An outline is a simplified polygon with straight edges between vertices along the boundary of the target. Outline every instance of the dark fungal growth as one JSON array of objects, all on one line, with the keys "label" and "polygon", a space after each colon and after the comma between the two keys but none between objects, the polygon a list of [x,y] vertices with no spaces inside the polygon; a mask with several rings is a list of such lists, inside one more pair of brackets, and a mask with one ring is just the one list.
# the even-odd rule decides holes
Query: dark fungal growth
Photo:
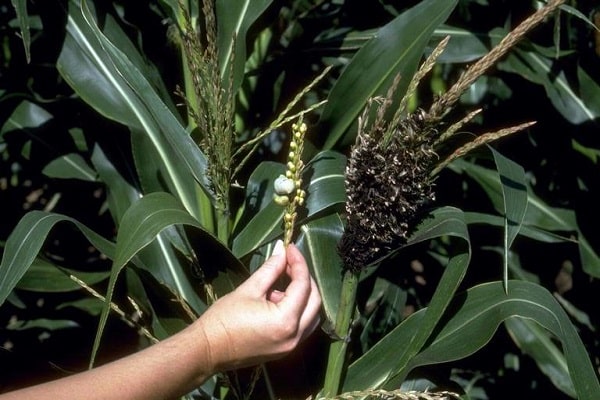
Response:
[{"label": "dark fungal growth", "polygon": [[[480,110],[475,110],[454,124],[446,125],[443,120],[465,90],[501,58],[532,29],[560,7],[564,0],[550,0],[545,6],[539,9],[503,38],[492,50],[463,72],[455,84],[437,98],[428,110],[418,110],[411,113],[406,110],[407,99],[414,93],[420,81],[432,68],[450,38],[443,39],[412,78],[407,90],[392,118],[388,118],[388,113],[399,78],[397,78],[385,97],[370,99],[359,121],[357,138],[350,155],[346,169],[346,210],[347,224],[337,249],[346,269],[358,273],[365,267],[373,264],[406,242],[420,220],[421,215],[435,197],[433,185],[435,177],[446,165],[477,147],[527,128],[534,123],[529,122],[468,138],[466,142],[454,142],[450,145],[448,139],[453,138]],[[377,110],[371,110],[373,104],[377,104]]]},{"label": "dark fungal growth", "polygon": [[[433,182],[429,175],[438,158],[433,149],[435,131],[426,125],[421,113],[417,113],[402,121],[386,144],[384,126],[374,125],[369,131],[360,133],[352,150],[346,169],[346,186],[347,198],[346,209],[348,221],[338,249],[346,267],[356,271],[372,263],[391,250],[406,242],[412,228],[415,217],[434,199]],[[379,106],[385,107],[385,102]]]}]

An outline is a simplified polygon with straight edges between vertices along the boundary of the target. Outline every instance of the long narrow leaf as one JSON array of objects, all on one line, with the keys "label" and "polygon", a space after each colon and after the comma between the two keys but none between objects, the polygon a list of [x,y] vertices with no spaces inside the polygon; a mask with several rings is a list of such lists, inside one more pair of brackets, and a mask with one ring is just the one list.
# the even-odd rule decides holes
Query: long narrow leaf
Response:
[{"label": "long narrow leaf", "polygon": [[[445,207],[435,211],[430,219],[426,219],[413,240],[417,242],[435,237],[446,236],[454,236],[465,243],[465,250],[459,252],[450,258],[427,310],[419,323],[419,331],[412,331],[408,334],[400,333],[402,337],[402,345],[392,348],[386,348],[387,355],[375,365],[373,359],[361,364],[357,369],[350,367],[343,384],[343,391],[349,391],[379,387],[392,378],[402,381],[411,370],[411,361],[421,350],[428,340],[433,331],[437,327],[451,300],[454,296],[466,272],[470,258],[470,246],[467,229],[460,210],[450,207]],[[373,349],[381,349],[377,344]],[[356,362],[361,362],[364,357]],[[393,351],[394,356],[390,357]]]},{"label": "long narrow leaf", "polygon": [[465,294],[457,298],[449,312],[450,320],[445,324],[427,349],[414,360],[414,367],[429,364],[433,361],[442,362],[459,359],[476,351],[489,341],[500,323],[509,317],[517,316],[534,321],[549,331],[561,341],[568,368],[578,399],[585,400],[595,399],[600,391],[598,379],[585,348],[575,328],[564,311],[553,296],[542,286],[524,281],[510,281],[508,294],[501,293],[503,289],[501,283],[495,282],[481,285],[468,290]]},{"label": "long narrow leaf", "polygon": [[[575,239],[549,231],[525,225],[523,225],[519,231],[519,235],[543,242],[550,243],[556,243],[567,242],[578,243]],[[505,220],[502,216],[473,212],[465,212],[465,221],[469,224],[484,224],[504,228],[505,224]]]},{"label": "long narrow leaf", "polygon": [[[127,55],[113,45],[98,27],[90,10],[83,1],[81,9],[71,6],[67,26],[67,30],[77,47],[62,55],[58,62],[64,77],[92,104],[97,103],[81,78],[78,71],[67,56],[80,53],[86,55],[85,59],[94,67],[90,71],[99,71],[93,78],[100,77],[111,90],[106,93],[105,106],[104,110],[110,110],[114,114],[118,108],[110,101],[117,100],[116,105],[122,105],[120,120],[130,126],[136,132],[142,132],[147,135],[153,143],[168,172],[168,182],[172,183],[174,190],[191,213],[197,214],[194,185],[189,183],[191,175],[209,193],[211,188],[205,172],[206,159],[187,133],[177,118],[162,100],[140,70],[132,63]],[[179,155],[179,159],[173,158],[173,153]]]},{"label": "long narrow leaf", "polygon": [[[509,285],[509,293],[505,294],[503,282],[494,282],[477,286],[456,298],[448,308],[448,318],[424,349],[411,362],[411,370],[419,366],[442,363],[460,359],[473,354],[488,342],[501,322],[512,316],[519,316],[533,320],[547,329],[561,340],[568,366],[578,398],[588,400],[595,399],[600,390],[600,386],[593,367],[579,336],[565,313],[547,290],[536,284],[520,281],[511,281]],[[408,318],[351,366],[348,375],[357,381],[356,385],[363,387],[380,387],[385,383],[390,386],[400,384],[398,379],[386,379],[397,370],[397,359],[390,357],[397,349],[403,347],[407,338],[418,333],[424,312],[419,311]]]},{"label": "long narrow leaf", "polygon": [[109,304],[112,298],[117,279],[121,271],[130,260],[142,249],[152,242],[163,229],[174,224],[187,224],[198,227],[198,222],[188,213],[181,206],[173,197],[165,193],[154,193],[142,198],[131,206],[123,216],[117,238],[116,246],[107,292],[105,296],[106,302],[101,315],[90,362],[90,367],[94,363],[106,322],[110,311]]},{"label": "long narrow leaf", "polygon": [[12,113],[4,122],[0,130],[0,138],[6,133],[15,130],[25,131],[31,138],[32,134],[30,128],[37,128],[50,120],[54,117],[50,113],[41,107],[29,101],[24,100],[16,107]]},{"label": "long narrow leaf", "polygon": [[58,266],[38,256],[29,267],[23,276],[17,283],[16,288],[29,291],[47,293],[59,293],[73,291],[81,289],[79,284],[68,276],[73,275],[88,285],[92,285],[108,279],[109,275],[108,271],[92,272],[73,270]]},{"label": "long narrow leaf", "polygon": [[[471,62],[487,54],[489,49],[484,43],[489,43],[490,39],[488,35],[480,34],[464,29],[446,25],[442,25],[434,31],[433,36],[440,40],[449,35],[451,38],[444,50],[437,60],[441,63],[464,63]],[[496,40],[500,41],[501,37]]]},{"label": "long narrow leaf", "polygon": [[[233,91],[236,92],[242,80],[246,61],[246,36],[249,29],[252,25],[264,12],[272,2],[272,0],[238,0],[233,2],[226,0],[216,0],[216,9],[218,28],[217,49],[218,47],[220,74],[221,78],[224,84],[228,81],[230,68],[233,68]],[[234,65],[230,65],[233,61]]]},{"label": "long narrow leaf", "polygon": [[[554,232],[577,232],[577,241],[584,271],[594,277],[600,277],[600,258],[594,249],[579,229],[575,213],[573,210],[551,207],[540,198],[532,191],[528,189],[528,203],[522,226]],[[503,213],[503,198],[501,186],[498,181],[496,171],[459,159],[448,166],[456,172],[464,172],[479,183],[490,199],[495,208],[499,213]]]},{"label": "long narrow leaf", "polygon": [[[140,267],[151,273],[155,279],[168,287],[190,305],[193,310],[200,312],[205,309],[205,304],[201,302],[186,276],[184,267],[171,245],[180,250],[182,246],[174,244],[183,241],[178,232],[174,228],[165,230],[159,234],[157,240],[151,243],[138,253],[138,257],[141,262]],[[112,163],[104,154],[100,148],[96,147],[93,152],[92,161],[102,181],[106,183],[108,190],[108,196],[109,208],[117,226],[121,226],[121,221],[124,214],[129,207],[142,196],[141,192],[122,176]]]},{"label": "long narrow leaf", "polygon": [[[157,124],[160,129],[156,131],[150,130],[145,132],[153,142],[173,180],[179,196],[190,212],[196,209],[194,201],[186,196],[186,181],[180,182],[186,175],[176,168],[181,161],[188,167],[188,171],[204,189],[208,193],[213,193],[206,172],[207,163],[206,158],[176,117],[160,98],[152,86],[134,64],[129,61],[129,57],[119,49],[104,35],[95,22],[94,17],[83,1],[82,8],[83,17],[115,69],[132,90],[135,96],[132,101],[140,105],[133,107],[132,112],[140,111],[140,120]],[[169,151],[174,151],[180,158],[172,157]]]},{"label": "long narrow leaf", "polygon": [[26,214],[19,222],[7,240],[5,245],[0,268],[0,305],[4,302],[18,282],[35,260],[51,229],[58,223],[64,221],[73,223],[99,251],[112,258],[115,250],[113,243],[107,240],[76,220],[63,215],[38,211],[33,211]]},{"label": "long narrow leaf", "polygon": [[508,283],[508,251],[519,232],[525,215],[528,203],[528,196],[524,168],[502,155],[491,147],[489,147],[494,158],[502,190],[504,222],[505,224],[504,234],[503,275],[503,280],[506,286]]},{"label": "long narrow leaf", "polygon": [[565,356],[547,332],[532,320],[513,317],[504,321],[505,326],[511,337],[523,352],[533,358],[540,369],[551,380],[555,386],[572,398],[576,397]]},{"label": "long narrow leaf", "polygon": [[516,49],[514,53],[512,53],[503,61],[498,64],[499,69],[510,72],[519,74],[524,78],[543,86],[551,102],[564,118],[574,124],[578,124],[595,120],[600,114],[600,107],[592,105],[596,102],[586,103],[575,89],[568,82],[564,71],[557,70],[554,62],[550,59],[542,55],[539,51],[531,50]]},{"label": "long narrow leaf", "polygon": [[330,93],[321,118],[321,124],[327,131],[327,139],[323,149],[330,149],[336,145],[348,129],[357,119],[368,99],[379,94],[385,93],[395,76],[400,74],[401,81],[396,93],[401,98],[410,80],[415,71],[434,30],[447,18],[456,5],[456,0],[426,0],[408,10],[380,29],[375,36],[360,49],[345,68]]},{"label": "long narrow leaf", "polygon": [[[94,343],[90,365],[93,365],[108,316],[109,310],[108,303],[112,298],[116,282],[121,271],[136,255],[140,251],[156,239],[162,240],[159,234],[166,229],[174,225],[187,225],[202,231],[203,229],[199,222],[190,215],[176,198],[167,193],[156,192],[145,196],[131,206],[123,216],[118,234],[109,283],[106,295],[106,303],[99,321],[99,325]],[[231,253],[214,237],[210,245],[219,247],[220,251]],[[230,256],[229,262],[236,259]],[[163,247],[169,244],[163,242]],[[209,233],[206,237],[212,237]]]},{"label": "long narrow leaf", "polygon": [[296,243],[306,258],[311,268],[322,297],[323,308],[329,321],[335,321],[339,304],[342,285],[341,276],[343,275],[342,266],[342,262],[337,252],[337,244],[343,232],[343,224],[339,216],[335,214],[331,214],[309,222],[301,227],[301,233],[298,238]]},{"label": "long narrow leaf", "polygon": [[21,38],[23,42],[24,49],[27,62],[29,63],[31,59],[31,50],[30,52],[31,41],[29,19],[27,8],[27,0],[10,0],[15,10],[17,17],[21,33]]},{"label": "long narrow leaf", "polygon": [[47,164],[42,171],[46,175],[53,178],[68,179],[77,179],[85,181],[94,182],[96,181],[96,173],[87,163],[82,156],[76,153],[72,153],[60,157]]},{"label": "long narrow leaf", "polygon": [[[245,211],[254,215],[234,239],[232,249],[234,254],[239,257],[245,256],[260,246],[281,234],[282,230],[281,220],[284,209],[272,201],[272,188],[274,180],[285,170],[282,164],[268,163],[257,169],[251,178],[246,197],[253,203],[248,205]],[[304,179],[307,184],[306,189],[307,195],[306,199],[307,219],[331,207],[339,206],[345,202],[344,175],[345,157],[339,153],[332,151],[325,151],[318,154],[308,164],[305,170]],[[304,221],[299,221],[300,225]]]}]

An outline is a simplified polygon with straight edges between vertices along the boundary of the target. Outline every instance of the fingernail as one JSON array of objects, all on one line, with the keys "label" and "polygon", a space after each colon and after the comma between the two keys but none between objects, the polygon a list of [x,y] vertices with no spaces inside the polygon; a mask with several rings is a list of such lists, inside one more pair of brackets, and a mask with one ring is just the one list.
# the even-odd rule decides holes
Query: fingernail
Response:
[{"label": "fingernail", "polygon": [[283,241],[281,240],[277,240],[272,254],[273,256],[277,256],[283,254],[285,250],[284,247]]}]

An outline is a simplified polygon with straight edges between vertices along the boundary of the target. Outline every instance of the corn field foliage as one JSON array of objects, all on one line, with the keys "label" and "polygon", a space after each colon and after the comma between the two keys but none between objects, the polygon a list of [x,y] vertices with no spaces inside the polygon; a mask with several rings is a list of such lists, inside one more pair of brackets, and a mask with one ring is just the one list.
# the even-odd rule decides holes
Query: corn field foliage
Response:
[{"label": "corn field foliage", "polygon": [[[145,2],[78,0],[36,1],[14,0],[0,4],[0,203],[3,209],[0,227],[0,392],[77,372],[136,351],[177,332],[203,313],[213,300],[233,289],[267,259],[276,240],[288,235],[306,256],[323,298],[322,327],[294,353],[257,369],[250,368],[214,376],[185,399],[425,398],[496,399],[513,398],[596,399],[600,390],[600,316],[596,302],[600,286],[599,185],[600,129],[600,9],[596,2],[457,0],[394,1],[152,0]],[[452,87],[500,43],[506,51],[456,94]],[[301,186],[302,198],[290,206],[272,184],[287,172]],[[546,7],[554,7],[515,43],[502,42],[523,20]],[[293,136],[304,123],[303,136]]]}]

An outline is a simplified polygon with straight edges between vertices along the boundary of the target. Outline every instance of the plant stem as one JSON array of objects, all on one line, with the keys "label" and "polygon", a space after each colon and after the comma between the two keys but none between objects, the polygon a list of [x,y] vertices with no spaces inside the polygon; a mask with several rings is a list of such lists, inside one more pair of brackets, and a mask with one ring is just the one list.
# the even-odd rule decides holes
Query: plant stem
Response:
[{"label": "plant stem", "polygon": [[223,244],[227,246],[229,244],[230,228],[229,213],[228,209],[221,209],[217,206],[217,235],[219,239]]},{"label": "plant stem", "polygon": [[346,270],[343,278],[340,302],[336,319],[335,328],[335,334],[340,338],[330,344],[327,369],[324,383],[323,394],[326,398],[336,396],[338,393],[346,359],[346,353],[349,341],[350,327],[353,318],[355,307],[355,302],[358,283],[358,277],[359,273]]}]

